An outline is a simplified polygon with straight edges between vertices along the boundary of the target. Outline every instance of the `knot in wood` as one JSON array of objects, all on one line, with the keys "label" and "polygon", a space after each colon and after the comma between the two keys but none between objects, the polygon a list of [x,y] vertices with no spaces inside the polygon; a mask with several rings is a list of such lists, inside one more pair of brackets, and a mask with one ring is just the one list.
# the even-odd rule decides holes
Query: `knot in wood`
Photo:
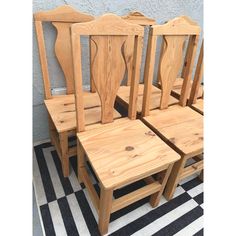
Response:
[{"label": "knot in wood", "polygon": [[134,147],[130,146],[126,146],[125,149],[126,151],[130,151],[134,150]]},{"label": "knot in wood", "polygon": [[145,135],[154,136],[156,135],[151,131],[149,131],[145,133]]}]

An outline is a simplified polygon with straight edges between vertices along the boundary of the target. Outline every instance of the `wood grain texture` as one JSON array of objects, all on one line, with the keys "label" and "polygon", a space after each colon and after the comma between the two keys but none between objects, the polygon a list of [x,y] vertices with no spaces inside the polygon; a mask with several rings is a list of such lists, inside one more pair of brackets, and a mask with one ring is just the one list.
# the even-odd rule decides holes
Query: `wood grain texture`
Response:
[{"label": "wood grain texture", "polygon": [[202,99],[197,99],[196,103],[195,103],[189,106],[192,108],[196,111],[203,115],[204,113],[204,100]]},{"label": "wood grain texture", "polygon": [[56,8],[52,10],[47,11],[43,11],[35,13],[34,14],[34,19],[38,21],[46,21],[65,22],[85,22],[90,21],[94,19],[94,17],[88,14],[80,12],[68,5],[64,5]]},{"label": "wood grain texture", "polygon": [[167,108],[169,103],[169,99],[173,85],[178,75],[182,62],[183,52],[182,48],[185,41],[185,36],[177,36],[171,35],[173,36],[166,36],[166,35],[162,37],[164,42],[162,56],[160,59],[160,68],[159,66],[160,71],[159,71],[161,87],[162,87],[162,91],[160,109],[165,109]]},{"label": "wood grain texture", "polygon": [[186,54],[185,58],[183,71],[182,76],[184,80],[183,83],[181,90],[180,100],[180,104],[181,106],[185,106],[187,102],[188,97],[190,90],[191,85],[192,71],[193,69],[196,56],[197,47],[198,43],[199,37],[198,35],[191,35],[189,38],[189,40]]},{"label": "wood grain texture", "polygon": [[57,36],[55,44],[55,54],[61,67],[65,77],[66,84],[67,94],[71,94],[74,93],[74,89],[73,70],[72,51],[71,40],[70,31],[71,23],[57,22],[53,22],[52,24],[54,25],[57,30]]},{"label": "wood grain texture", "polygon": [[36,33],[38,44],[40,61],[41,65],[42,74],[43,78],[44,90],[44,95],[46,99],[50,99],[51,97],[51,87],[49,77],[48,66],[47,61],[47,57],[46,53],[44,37],[42,25],[42,22],[38,21],[35,21],[35,25]]},{"label": "wood grain texture", "polygon": [[99,17],[95,20],[90,22],[77,24],[73,24],[72,29],[75,34],[86,35],[96,35],[100,36],[103,35],[119,35],[117,36],[138,35],[143,36],[144,32],[144,30],[142,26],[134,24],[129,23],[118,16],[110,13],[106,14],[103,14],[105,15]]},{"label": "wood grain texture", "polygon": [[[76,118],[75,99],[74,95],[64,95],[53,99],[45,100],[45,104],[48,112],[58,132],[62,132],[66,131],[75,130],[76,128]],[[85,119],[85,125],[88,125],[96,123],[101,122],[101,115],[100,100],[97,93],[83,92],[83,96],[85,111],[84,109]],[[114,109],[113,109],[115,119],[116,119],[122,116]]]},{"label": "wood grain texture", "polygon": [[[121,86],[120,87],[117,94],[117,101],[126,109],[127,109],[129,105],[129,102],[130,86]],[[161,90],[155,86],[153,85],[152,84],[150,102],[149,109],[152,110],[160,107],[161,94]],[[138,90],[137,109],[138,114],[140,114],[142,111],[143,99],[144,88],[144,84],[139,84]],[[170,96],[169,103],[169,105],[176,104],[180,101],[172,96]]]},{"label": "wood grain texture", "polygon": [[187,156],[192,156],[197,155],[202,153],[203,149],[203,116],[188,107],[182,107],[178,105],[174,105],[164,110],[155,110],[151,111],[149,116],[143,118],[144,122],[151,128],[160,135],[177,151],[181,154]]},{"label": "wood grain texture", "polygon": [[101,116],[102,123],[108,123],[113,121],[113,114],[114,104],[117,92],[124,77],[125,71],[125,61],[122,52],[126,38],[126,36],[94,36],[91,40],[91,44],[93,44],[96,49],[94,56],[91,61],[92,63],[91,67],[92,71],[92,76],[93,80],[96,90],[99,95],[101,102],[102,118]]},{"label": "wood grain texture", "polygon": [[199,96],[199,91],[201,88],[201,83],[203,75],[203,40],[202,43],[200,51],[196,68],[194,78],[191,89],[191,91],[189,99],[189,105],[194,104],[197,102],[198,94]]},{"label": "wood grain texture", "polygon": [[154,30],[150,29],[149,33],[147,50],[146,57],[144,73],[144,88],[143,99],[142,114],[143,116],[147,116],[149,114],[150,108],[150,101],[152,90],[152,85],[154,69],[155,59],[156,45],[157,37],[155,36],[153,36],[153,31]]},{"label": "wood grain texture", "polygon": [[199,35],[200,33],[200,28],[196,23],[186,16],[181,16],[173,19],[162,25],[156,25],[152,26],[153,30],[153,35]]},{"label": "wood grain texture", "polygon": [[144,15],[143,13],[135,11],[136,12],[131,12],[127,15],[126,16],[122,16],[122,19],[126,20],[128,22],[141,25],[144,26],[149,26],[157,24],[155,20]]},{"label": "wood grain texture", "polygon": [[100,126],[91,127],[91,129],[77,134],[78,139],[83,146],[90,162],[97,176],[106,188],[117,188],[121,186],[151,175],[152,174],[158,172],[158,168],[174,162],[180,158],[178,154],[174,151],[158,137],[146,126],[139,120],[134,121],[127,118],[123,118],[114,121],[113,123],[105,124],[99,127]]}]

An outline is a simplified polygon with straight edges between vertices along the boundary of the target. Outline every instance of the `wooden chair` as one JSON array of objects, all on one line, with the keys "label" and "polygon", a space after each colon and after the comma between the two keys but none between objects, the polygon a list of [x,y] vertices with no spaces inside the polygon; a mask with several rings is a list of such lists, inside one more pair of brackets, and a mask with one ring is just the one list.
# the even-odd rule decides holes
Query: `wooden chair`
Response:
[{"label": "wooden chair", "polygon": [[[183,79],[186,75],[186,73],[188,73],[187,69],[188,67],[189,59],[187,55],[187,53],[183,61],[183,65],[182,70],[181,77],[177,77],[177,78],[174,83],[171,93],[171,95],[178,99],[180,98],[181,92],[181,91],[183,84],[184,79]],[[203,87],[204,86],[200,85],[198,91],[197,95],[196,93],[197,98],[201,98],[203,95]],[[163,52],[164,48],[164,43],[162,43],[161,49],[161,53]],[[162,89],[161,88],[161,84],[159,80],[158,82],[158,88]],[[190,84],[191,88],[192,86],[193,81],[191,79]],[[190,90],[187,95],[188,99],[190,96]],[[185,47],[185,43],[183,46],[183,51]],[[197,23],[193,22],[191,23],[195,24]],[[186,52],[188,49],[187,47]],[[187,43],[187,42],[188,41],[184,42]],[[189,43],[188,45],[190,45]]]},{"label": "wooden chair", "polygon": [[[143,122],[148,126],[176,151],[181,155],[181,160],[175,163],[169,179],[167,183],[164,195],[168,200],[172,198],[174,192],[179,181],[188,176],[203,170],[203,161],[201,155],[203,152],[203,116],[196,112],[186,105],[189,93],[191,76],[195,58],[198,39],[200,32],[200,27],[194,22],[186,17],[178,17],[165,24],[152,26],[149,35],[148,54],[145,68],[144,89],[143,109],[142,110]],[[162,89],[161,96],[160,109],[150,110],[151,84],[152,86],[153,73],[155,62],[156,41],[158,36],[162,36],[164,44],[164,49],[161,55],[159,66],[159,72]],[[188,61],[185,71],[183,85],[181,92],[179,104],[168,107],[171,91],[178,72],[180,68],[183,55],[182,47],[188,36],[189,40],[187,54]],[[185,168],[188,159],[192,159],[195,163]]]},{"label": "wooden chair", "polygon": [[203,40],[202,43],[198,59],[197,65],[191,90],[190,97],[188,101],[188,104],[190,107],[198,112],[203,115],[203,94],[202,92],[202,97],[199,97],[199,90],[201,90],[201,83],[203,75]]},{"label": "wooden chair", "polygon": [[[127,43],[125,49],[126,49],[126,53],[125,53],[128,72],[126,85],[120,87],[117,94],[117,102],[122,105],[125,109],[128,109],[129,101],[130,86],[132,74],[132,60],[133,60],[131,56],[133,53],[134,48],[133,50],[132,40],[130,40],[132,41]],[[149,27],[156,24],[155,20],[148,17],[139,12],[131,12],[129,15],[121,17],[131,23],[132,23],[138,24],[144,27],[146,26]],[[161,90],[156,85],[152,85],[152,92],[150,105],[150,109],[154,109],[159,107],[161,95]],[[139,87],[138,93],[137,110],[138,114],[141,114],[142,108],[142,100],[143,98],[144,84],[140,82]],[[173,97],[170,98],[169,105],[178,103],[177,99]],[[143,47],[143,44],[139,46]]]},{"label": "wooden chair", "polygon": [[[91,21],[95,17],[77,11],[68,5],[65,5],[49,11],[38,12],[34,14],[35,25],[39,51],[40,60],[43,78],[45,97],[44,101],[49,115],[49,131],[52,144],[54,145],[61,160],[64,177],[69,176],[69,157],[76,155],[76,147],[70,147],[68,143],[68,137],[76,133],[76,116],[75,112],[73,68],[71,46],[70,28],[72,23],[85,22]],[[66,95],[53,96],[51,92],[51,88],[48,68],[46,51],[44,39],[43,26],[42,22],[51,22],[57,31],[57,37],[55,43],[55,55],[61,67],[65,77],[66,89]],[[87,117],[86,121],[86,125],[93,124],[100,121],[100,101],[96,93],[90,93],[88,90],[83,92]],[[115,111],[115,117],[121,117],[118,112]]]},{"label": "wooden chair", "polygon": [[[90,197],[99,215],[99,229],[102,235],[107,233],[111,213],[116,211],[134,202],[151,195],[150,202],[153,207],[157,205],[160,199],[163,190],[174,162],[180,159],[179,155],[169,147],[146,126],[140,120],[136,120],[136,107],[139,77],[140,77],[141,49],[140,44],[142,44],[144,29],[138,25],[128,23],[120,17],[112,14],[105,14],[94,21],[86,23],[74,24],[72,27],[72,41],[74,70],[77,123],[78,171],[79,177],[85,185],[88,191]],[[86,119],[85,115],[82,85],[81,50],[80,37],[84,35],[93,37],[92,43],[96,51],[92,59],[92,65],[93,83],[101,101],[101,124],[97,124],[89,126],[85,126]],[[130,96],[128,117],[121,118],[116,120],[113,119],[113,108],[117,92],[125,73],[124,45],[126,40],[130,40],[131,37],[134,42],[134,51],[133,70],[131,82]],[[141,179],[145,179],[147,184],[146,186],[117,199],[113,199],[113,192],[117,189],[137,181]],[[90,163],[99,182],[100,188],[100,198],[95,190],[86,169],[86,160]],[[161,173],[160,180],[156,179],[156,173]]]}]

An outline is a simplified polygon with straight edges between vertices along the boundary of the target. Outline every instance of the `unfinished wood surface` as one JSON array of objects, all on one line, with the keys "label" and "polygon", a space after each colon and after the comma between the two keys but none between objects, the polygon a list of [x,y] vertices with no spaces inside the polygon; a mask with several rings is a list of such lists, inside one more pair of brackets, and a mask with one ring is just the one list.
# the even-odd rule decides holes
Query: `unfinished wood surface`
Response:
[{"label": "unfinished wood surface", "polygon": [[[180,98],[181,92],[181,91],[183,84],[184,79],[182,78],[177,78],[174,83],[171,93],[172,95],[178,99]],[[203,95],[203,85],[200,85],[197,96],[197,98],[201,98]],[[189,100],[190,94],[191,88],[188,93],[187,97]],[[192,87],[192,83],[193,83],[191,79],[190,84],[190,88]],[[161,87],[160,85],[157,87]]]},{"label": "unfinished wood surface", "polygon": [[37,38],[38,44],[40,61],[41,65],[43,79],[44,87],[45,98],[48,99],[52,98],[51,97],[51,88],[50,84],[48,68],[47,61],[47,57],[46,53],[44,37],[43,33],[42,22],[38,21],[35,21],[35,26]]},{"label": "unfinished wood surface", "polygon": [[133,65],[134,46],[134,36],[127,36],[127,38],[125,42],[124,49],[124,56],[126,64],[127,80],[127,86],[130,86],[132,77]]},{"label": "unfinished wood surface", "polygon": [[69,176],[69,164],[68,147],[69,147],[68,143],[68,139],[67,132],[63,132],[59,133],[59,139],[61,150],[61,158],[63,174],[65,176]]},{"label": "unfinished wood surface", "polygon": [[125,60],[122,51],[127,36],[94,36],[91,40],[91,44],[93,44],[96,49],[94,56],[91,61],[92,63],[91,67],[92,71],[92,76],[93,80],[96,90],[99,95],[101,102],[102,118],[102,123],[108,123],[113,121],[113,113],[115,100],[117,92],[124,77],[125,71]]},{"label": "unfinished wood surface", "polygon": [[[129,104],[129,98],[130,90],[130,86],[121,86],[118,91],[117,96],[117,101],[121,104],[127,109]],[[151,94],[150,103],[149,107],[151,111],[152,110],[160,107],[161,91],[160,89],[153,85],[152,84],[152,89]],[[137,112],[140,113],[141,113],[142,109],[143,99],[144,88],[144,84],[139,84],[138,93],[137,108]],[[171,96],[169,100],[169,105],[176,104],[178,103],[178,100],[175,98]]]},{"label": "unfinished wood surface", "polygon": [[203,115],[204,113],[204,100],[202,99],[197,99],[196,103],[192,104],[193,105],[189,106],[198,112]]},{"label": "unfinished wood surface", "polygon": [[203,41],[202,43],[198,60],[195,73],[194,78],[192,85],[191,90],[189,101],[189,105],[194,104],[198,101],[197,100],[199,92],[201,85],[201,83],[203,75]]},{"label": "unfinished wood surface", "polygon": [[146,56],[144,75],[144,85],[145,83],[143,94],[143,95],[142,115],[146,117],[149,113],[150,109],[150,102],[152,91],[152,85],[154,69],[155,60],[156,44],[157,38],[156,36],[152,36],[153,32],[151,28],[149,32],[147,51]]},{"label": "unfinished wood surface", "polygon": [[43,11],[35,13],[34,14],[34,19],[38,21],[45,21],[64,22],[85,22],[90,21],[94,19],[94,17],[85,13],[80,12],[68,5],[64,5],[56,8],[52,10],[47,11]]},{"label": "unfinished wood surface", "polygon": [[162,25],[155,25],[153,28],[153,35],[199,35],[201,30],[199,26],[196,23],[186,16],[181,16],[173,19]]},{"label": "unfinished wood surface", "polygon": [[89,36],[89,48],[90,58],[89,56],[90,62],[90,92],[95,93],[96,91],[96,90],[93,78],[92,69],[92,59],[94,58],[96,51],[96,46],[93,42],[92,40],[93,36]]},{"label": "unfinished wood surface", "polygon": [[[45,104],[49,114],[58,132],[61,132],[68,131],[76,129],[76,119],[75,100],[75,96],[73,95],[64,95],[53,99],[45,100]],[[101,114],[100,101],[98,95],[95,93],[83,92],[84,96],[83,97],[85,108],[84,112],[85,114],[85,125],[88,125],[96,123],[101,121]],[[115,119],[121,117],[121,116],[114,108],[113,110]]]},{"label": "unfinished wood surface", "polygon": [[140,78],[142,54],[143,36],[136,36],[135,38],[134,53],[133,68],[131,82],[130,92],[129,103],[128,112],[128,116],[132,121],[132,119],[136,119],[137,109],[137,105],[138,89]]},{"label": "unfinished wood surface", "polygon": [[99,230],[102,236],[108,232],[108,226],[109,224],[111,211],[112,205],[113,190],[112,189],[108,190],[101,187],[101,194],[99,206],[99,225],[98,223]]},{"label": "unfinished wood surface", "polygon": [[148,196],[149,196],[154,193],[158,192],[161,190],[162,186],[157,180],[156,182],[149,184],[132,192],[121,197],[115,200],[114,201],[112,205],[112,210],[110,211],[114,212],[127,206]]},{"label": "unfinished wood surface", "polygon": [[131,183],[144,177],[149,176],[154,173],[158,172],[158,169],[167,164],[172,163],[179,159],[179,155],[159,138],[146,126],[139,120],[133,121],[127,118],[121,118],[111,123],[103,125],[99,128],[89,130],[77,134],[77,136],[86,153],[91,164],[98,178],[106,188],[119,187],[125,184]]},{"label": "unfinished wood surface", "polygon": [[183,179],[196,173],[200,172],[203,168],[203,161],[204,160],[200,161],[189,166],[184,168],[180,176],[180,179]]},{"label": "unfinished wood surface", "polygon": [[182,89],[181,87],[180,104],[181,106],[185,106],[187,102],[188,97],[191,85],[192,72],[194,65],[196,54],[199,37],[198,35],[191,35],[189,38],[189,40],[186,54],[185,58],[183,71],[182,75],[183,79],[184,79]]},{"label": "unfinished wood surface", "polygon": [[66,85],[68,95],[74,92],[73,71],[71,42],[70,31],[70,27],[72,23],[86,22],[94,19],[94,17],[77,11],[71,7],[67,5],[56,8],[54,10],[38,12],[34,14],[35,24],[38,43],[40,60],[41,65],[44,84],[45,98],[48,99],[52,97],[51,92],[50,81],[47,62],[47,58],[42,25],[43,21],[50,21],[57,30],[57,35],[55,43],[55,54],[61,68],[64,74]]},{"label": "unfinished wood surface", "polygon": [[165,109],[168,107],[170,95],[175,81],[178,75],[178,73],[182,64],[183,50],[182,51],[183,45],[186,39],[185,36],[176,36],[174,35],[166,36],[167,35],[163,36],[163,43],[164,41],[162,56],[160,59],[160,68],[159,66],[160,71],[159,72],[162,91],[160,109]]},{"label": "unfinished wood surface", "polygon": [[163,176],[160,180],[161,186],[160,190],[157,192],[156,192],[151,196],[150,200],[150,204],[153,208],[154,207],[158,206],[159,203],[165,187],[170,174],[173,166],[173,164],[169,165],[168,168],[164,171],[163,171],[160,173],[158,173],[163,175]]},{"label": "unfinished wood surface", "polygon": [[203,116],[188,107],[182,107],[178,105],[174,105],[164,110],[159,110],[159,109],[151,111],[149,116],[143,118],[144,122],[154,130],[162,137],[178,152],[183,155],[190,156],[194,156],[202,153],[203,149]]},{"label": "unfinished wood surface", "polygon": [[137,91],[139,78],[139,73],[141,61],[141,47],[144,30],[141,26],[128,23],[117,16],[113,14],[105,14],[92,22],[77,24],[73,24],[72,29],[73,61],[74,65],[74,75],[76,90],[76,103],[78,115],[77,124],[78,131],[84,131],[85,127],[84,112],[84,107],[82,95],[82,73],[80,41],[80,36],[85,35],[92,36],[91,41],[94,52],[89,55],[92,56],[91,61],[92,78],[97,92],[101,101],[101,110],[102,118],[101,116],[102,123],[113,122],[113,109],[116,95],[125,72],[124,46],[127,36],[135,36],[134,62],[131,85],[130,97],[131,103],[130,101],[131,112],[129,112],[131,119],[135,118],[136,110]]},{"label": "unfinished wood surface", "polygon": [[54,25],[57,30],[57,36],[55,44],[55,54],[61,67],[65,77],[66,84],[67,94],[71,94],[74,93],[73,69],[72,54],[71,40],[70,33],[70,29],[71,23],[57,22],[53,22],[52,24]]},{"label": "unfinished wood surface", "polygon": [[99,36],[106,35],[114,35],[121,36],[134,35],[138,35],[143,36],[144,32],[144,30],[142,26],[129,23],[118,16],[110,13],[107,13],[102,16],[91,22],[82,23],[78,24],[74,24],[72,27],[72,31],[76,34],[83,35],[95,35]]},{"label": "unfinished wood surface", "polygon": [[123,19],[131,23],[138,24],[144,26],[148,26],[156,24],[156,21],[155,20],[144,15],[143,13],[135,11],[136,12],[131,12],[127,15],[126,16],[122,16],[122,20]]}]

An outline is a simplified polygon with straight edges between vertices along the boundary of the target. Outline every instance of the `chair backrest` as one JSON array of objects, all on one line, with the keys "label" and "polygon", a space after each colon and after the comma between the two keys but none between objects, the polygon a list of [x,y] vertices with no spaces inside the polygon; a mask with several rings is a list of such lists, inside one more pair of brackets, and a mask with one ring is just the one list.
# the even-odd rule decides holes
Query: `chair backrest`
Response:
[{"label": "chair backrest", "polygon": [[195,72],[194,77],[193,83],[192,84],[191,91],[189,99],[189,105],[195,104],[197,100],[199,92],[199,90],[201,83],[203,75],[203,61],[204,41],[202,40],[201,48],[200,51],[199,55]]},{"label": "chair backrest", "polygon": [[83,22],[87,22],[95,19],[93,16],[77,11],[68,5],[64,5],[57,8],[53,10],[47,11],[38,12],[34,14],[34,18],[35,22],[36,32],[38,43],[39,53],[41,66],[44,85],[45,97],[47,99],[52,98],[50,81],[48,68],[46,51],[44,39],[43,27],[42,22],[51,22],[57,31],[57,36],[55,44],[55,54],[61,67],[64,74],[66,84],[67,94],[71,94],[74,93],[73,69],[71,44],[70,29],[71,24],[76,23]]},{"label": "chair backrest", "polygon": [[85,127],[85,123],[82,88],[82,77],[81,52],[80,37],[85,35],[93,37],[91,43],[96,51],[91,59],[91,68],[93,77],[93,81],[101,101],[101,123],[109,123],[113,121],[113,115],[115,98],[121,82],[124,76],[126,67],[124,55],[124,47],[126,40],[130,37],[132,37],[134,44],[134,52],[133,69],[130,93],[130,102],[128,114],[130,119],[136,119],[136,114],[137,96],[141,62],[141,48],[144,32],[143,27],[138,25],[129,23],[120,17],[113,14],[106,14],[93,21],[85,23],[75,24],[72,25],[72,47],[74,68],[75,90],[77,121],[77,131],[84,131]]},{"label": "chair backrest", "polygon": [[149,105],[151,93],[151,88],[155,63],[155,57],[157,37],[162,35],[163,47],[160,56],[158,74],[162,89],[161,94],[160,109],[168,108],[169,99],[174,83],[181,68],[184,55],[183,46],[188,37],[188,45],[185,57],[183,73],[182,72],[183,80],[183,84],[180,97],[180,106],[186,106],[187,98],[190,87],[190,83],[192,71],[193,68],[200,31],[200,27],[189,18],[185,16],[181,16],[169,21],[162,25],[155,25],[151,27],[149,37],[144,76],[144,93],[142,114],[145,116],[149,115]]},{"label": "chair backrest", "polygon": [[[133,55],[135,53],[133,52],[134,48],[134,41],[132,36],[127,36],[127,38],[124,45],[124,54],[126,65],[127,76],[127,80],[126,85],[130,87],[132,75]],[[131,12],[127,15],[123,16],[120,17],[125,20],[129,23],[132,23],[140,25],[144,27],[149,27],[156,24],[156,22],[155,20],[144,15],[143,13],[135,11],[136,12]],[[92,74],[90,74],[91,81],[90,82],[91,88],[91,92],[95,92],[95,87],[92,78]],[[90,40],[90,52],[92,55],[94,50],[93,45]],[[143,49],[143,45],[139,45],[142,47]]]}]

